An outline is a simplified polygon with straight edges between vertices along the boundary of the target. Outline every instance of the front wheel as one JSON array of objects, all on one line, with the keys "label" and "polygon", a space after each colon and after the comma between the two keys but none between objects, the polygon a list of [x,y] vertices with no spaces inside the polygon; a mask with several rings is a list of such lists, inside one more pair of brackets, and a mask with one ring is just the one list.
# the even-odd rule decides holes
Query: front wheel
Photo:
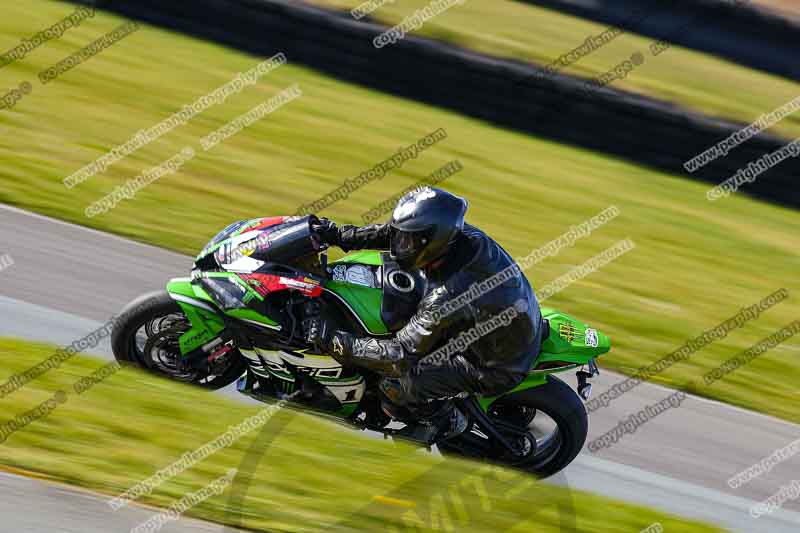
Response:
[{"label": "front wheel", "polygon": [[[498,399],[489,408],[487,414],[494,427],[507,439],[516,445],[517,453],[513,454],[494,445],[493,450],[481,454],[485,458],[523,470],[542,478],[554,475],[572,462],[582,449],[588,433],[588,416],[582,401],[570,386],[551,374],[545,384],[509,394]],[[467,450],[455,440],[452,444],[443,443],[444,450],[463,454]]]},{"label": "front wheel", "polygon": [[181,355],[179,344],[180,336],[191,328],[191,324],[179,306],[166,291],[161,291],[145,295],[135,300],[123,309],[114,326],[111,337],[112,350],[117,361],[124,364],[132,364],[156,374],[175,380],[189,383],[213,390],[219,389],[233,382],[246,371],[246,362],[238,350],[233,350],[215,360],[209,371],[181,369],[179,363]]}]

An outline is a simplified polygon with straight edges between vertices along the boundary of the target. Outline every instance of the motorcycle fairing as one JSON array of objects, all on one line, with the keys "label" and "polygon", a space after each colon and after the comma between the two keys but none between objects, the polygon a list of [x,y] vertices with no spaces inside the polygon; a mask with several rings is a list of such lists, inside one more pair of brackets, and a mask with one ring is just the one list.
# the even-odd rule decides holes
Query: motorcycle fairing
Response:
[{"label": "motorcycle fairing", "polygon": [[296,376],[300,374],[310,377],[326,389],[342,408],[353,409],[360,401],[366,389],[365,377],[352,368],[344,367],[331,357],[297,352],[256,350],[242,350],[243,355],[249,359],[251,368],[255,374],[267,378],[272,378],[281,392],[289,394],[295,391],[297,385]]},{"label": "motorcycle fairing", "polygon": [[298,258],[319,252],[322,244],[311,229],[312,216],[284,216],[255,219],[237,222],[229,226],[212,239],[195,259],[195,267],[205,271],[213,270],[219,267],[229,272],[254,273],[268,262],[277,263],[289,263]]},{"label": "motorcycle fairing", "polygon": [[196,258],[198,261],[219,249],[224,243],[246,232],[264,229],[287,222],[291,217],[278,216],[280,217],[270,217],[253,219],[234,222],[221,231],[207,244]]},{"label": "motorcycle fairing", "polygon": [[187,355],[203,347],[220,336],[226,327],[220,312],[230,317],[261,327],[280,330],[281,326],[276,321],[254,309],[268,294],[283,291],[296,290],[307,296],[318,297],[323,292],[319,281],[306,277],[292,277],[268,274],[241,274],[225,272],[206,272],[196,275],[195,279],[185,278],[177,278],[170,281],[166,289],[181,307],[191,324],[191,329],[181,336],[179,343],[183,356]]},{"label": "motorcycle fairing", "polygon": [[[344,257],[331,265],[364,265],[372,267],[377,279],[381,279],[381,286],[371,288],[363,276],[348,280],[346,274],[342,281],[325,281],[322,285],[310,278],[290,278],[267,274],[240,274],[228,272],[211,272],[199,274],[198,278],[225,278],[236,286],[243,304],[226,310],[228,316],[269,328],[280,329],[280,325],[246,305],[253,300],[263,301],[265,296],[275,291],[298,290],[309,296],[318,296],[324,291],[332,294],[344,303],[362,324],[367,332],[373,335],[391,334],[380,313],[384,303],[384,257],[377,251],[361,251]],[[548,374],[562,372],[585,364],[610,350],[610,340],[605,334],[570,316],[554,309],[542,308],[542,317],[550,322],[550,334],[543,341],[541,351],[526,379],[515,388],[500,396],[480,398],[480,403],[485,410],[499,398],[511,393],[543,385]],[[221,308],[223,299],[194,280],[186,278],[177,278],[168,284],[167,289],[184,311],[193,326],[180,340],[183,355],[208,345],[223,334],[225,325],[216,308]],[[325,376],[325,372],[336,372],[338,365],[328,356],[305,356],[306,364],[297,365],[282,356],[273,355],[268,359],[272,375],[281,380],[288,393],[296,386],[294,374],[282,370],[288,362],[323,384],[339,400],[346,411],[352,412],[363,391],[354,393],[341,387],[361,387],[357,377],[350,376],[346,378]],[[326,361],[325,365],[311,364],[311,357]],[[344,379],[344,385],[331,385],[332,380]]]}]

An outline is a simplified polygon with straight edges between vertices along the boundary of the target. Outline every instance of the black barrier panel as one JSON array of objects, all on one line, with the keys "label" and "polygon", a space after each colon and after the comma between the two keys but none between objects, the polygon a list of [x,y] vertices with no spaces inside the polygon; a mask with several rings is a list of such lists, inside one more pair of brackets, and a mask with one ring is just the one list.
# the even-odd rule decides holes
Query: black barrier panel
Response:
[{"label": "black barrier panel", "polygon": [[[800,19],[794,20],[780,16],[757,6],[750,0],[537,0],[519,0],[528,3],[572,14],[598,22],[618,27],[631,32],[657,39],[665,39],[677,45],[712,54],[748,67],[800,81],[800,64],[797,60],[797,45],[800,41]],[[643,11],[642,17],[631,17],[633,10]],[[681,30],[688,26],[690,31]]]},{"label": "black barrier panel", "polygon": [[[684,169],[683,163],[729,136],[744,125],[710,118],[665,102],[606,87],[586,92],[584,80],[558,74],[543,78],[541,69],[518,62],[489,57],[437,41],[410,36],[378,50],[371,41],[387,27],[352,19],[349,15],[293,1],[267,0],[116,0],[96,3],[100,7],[144,22],[176,30],[266,57],[284,51],[289,63],[302,64],[339,79],[455,111],[508,128],[602,152],[677,175],[718,184],[763,155],[785,146],[787,141],[762,133],[691,174]],[[755,182],[746,184],[740,192],[790,207],[800,207],[800,189],[795,185],[800,166],[798,158],[790,158],[761,174]]]}]

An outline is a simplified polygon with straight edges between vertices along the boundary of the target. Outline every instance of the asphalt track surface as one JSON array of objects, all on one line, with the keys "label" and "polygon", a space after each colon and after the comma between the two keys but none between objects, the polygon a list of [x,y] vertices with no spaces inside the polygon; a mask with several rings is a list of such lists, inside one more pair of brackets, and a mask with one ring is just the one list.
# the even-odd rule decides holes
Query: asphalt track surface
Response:
[{"label": "asphalt track surface", "polygon": [[[592,455],[587,449],[565,471],[570,487],[590,491],[679,515],[715,523],[731,531],[780,533],[800,531],[800,501],[790,501],[774,513],[753,520],[748,511],[752,505],[767,498],[800,477],[800,455],[784,461],[768,473],[736,489],[729,488],[726,480],[800,437],[798,425],[702,398],[690,397],[678,408],[669,410],[610,447]],[[128,302],[144,292],[162,289],[169,278],[187,276],[192,258],[0,205],[0,254],[10,254],[15,264],[0,273],[0,335],[67,344],[100,326]],[[101,505],[85,505],[79,513],[85,522],[75,521],[75,507],[64,502],[102,498],[77,490],[10,475],[1,475],[2,494],[15,496],[0,498],[0,529],[22,533],[46,531],[94,532],[87,524],[101,524],[104,532],[128,531],[135,523]],[[674,391],[650,384],[642,384],[609,405],[591,414],[589,440],[598,437],[635,412],[668,396]],[[593,383],[596,396],[622,377],[605,370]],[[204,531],[196,524],[183,530],[184,521],[170,525],[176,531]],[[109,359],[107,343],[89,352]],[[145,519],[154,512],[149,509],[140,509]],[[233,390],[223,392],[238,396]]]},{"label": "asphalt track surface", "polygon": [[[24,533],[104,533],[127,532],[146,521],[161,510],[137,506],[126,507],[113,513],[107,505],[108,497],[76,489],[67,486],[0,472],[0,490],[4,496],[0,500],[0,531],[7,533],[15,532]],[[159,532],[163,533],[221,533],[222,526],[182,517],[178,522],[167,522]]]}]

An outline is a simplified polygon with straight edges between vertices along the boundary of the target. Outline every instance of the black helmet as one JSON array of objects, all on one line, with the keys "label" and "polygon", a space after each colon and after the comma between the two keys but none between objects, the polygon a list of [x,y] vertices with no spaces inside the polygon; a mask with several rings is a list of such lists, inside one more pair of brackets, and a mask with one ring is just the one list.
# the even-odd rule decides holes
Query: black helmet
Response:
[{"label": "black helmet", "polygon": [[465,213],[468,205],[466,200],[438,188],[424,187],[410,192],[401,197],[394,211],[390,224],[390,256],[405,268],[422,268],[443,256],[463,228]]}]

